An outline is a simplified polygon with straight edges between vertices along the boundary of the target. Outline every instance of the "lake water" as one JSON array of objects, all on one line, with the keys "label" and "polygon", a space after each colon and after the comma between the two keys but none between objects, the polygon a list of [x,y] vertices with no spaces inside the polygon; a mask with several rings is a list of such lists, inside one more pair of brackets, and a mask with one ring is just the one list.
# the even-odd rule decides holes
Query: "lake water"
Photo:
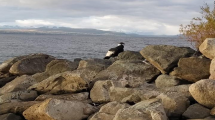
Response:
[{"label": "lake water", "polygon": [[0,63],[10,58],[17,56],[25,55],[33,53],[43,53],[47,54],[63,59],[74,60],[74,58],[84,58],[82,59],[91,58],[103,58],[108,50],[113,47],[117,46],[118,42],[125,42],[125,50],[139,51],[147,45],[154,44],[162,44],[179,46],[192,47],[190,43],[177,37],[142,37],[124,36],[102,35],[44,35],[22,34],[0,34]]}]

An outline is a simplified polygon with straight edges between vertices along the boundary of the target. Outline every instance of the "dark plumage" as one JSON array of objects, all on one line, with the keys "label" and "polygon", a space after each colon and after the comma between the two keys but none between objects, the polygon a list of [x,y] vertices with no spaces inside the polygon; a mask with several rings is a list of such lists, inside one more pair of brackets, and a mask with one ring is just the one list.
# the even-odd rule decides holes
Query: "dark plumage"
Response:
[{"label": "dark plumage", "polygon": [[124,51],[124,43],[122,42],[120,42],[117,47],[109,49],[108,53],[107,51],[105,58],[104,56],[104,59],[109,59],[110,57],[114,57],[118,56],[118,54]]}]

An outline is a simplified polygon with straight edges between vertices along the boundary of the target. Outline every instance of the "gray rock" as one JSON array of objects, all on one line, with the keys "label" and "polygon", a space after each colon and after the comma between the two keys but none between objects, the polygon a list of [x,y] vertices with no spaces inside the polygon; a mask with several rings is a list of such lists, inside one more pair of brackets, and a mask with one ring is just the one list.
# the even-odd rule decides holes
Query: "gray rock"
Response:
[{"label": "gray rock", "polygon": [[176,66],[177,66],[177,63],[180,58],[185,57],[191,56],[195,51],[193,49],[186,47],[179,47],[167,45],[151,45],[147,46],[140,51],[141,55],[146,59],[153,65],[163,73],[163,74],[168,73]]},{"label": "gray rock", "polygon": [[183,113],[183,117],[191,119],[202,119],[209,116],[210,114],[210,110],[209,109],[202,106],[198,104],[194,104],[190,106],[189,106],[187,110]]},{"label": "gray rock", "polygon": [[92,106],[89,104],[78,101],[70,101],[54,99],[48,99],[38,104],[36,104],[32,106],[23,112],[23,117],[24,115],[25,119],[32,120],[82,120],[86,118],[90,115],[96,112],[97,109],[96,109]]},{"label": "gray rock", "polygon": [[211,60],[205,58],[201,58],[192,57],[188,58],[182,58],[179,60],[178,67],[173,69],[175,70],[171,72],[170,75],[176,76],[180,78],[191,82],[195,82],[200,80],[203,79],[208,79],[210,75],[209,71],[210,67]]},{"label": "gray rock", "polygon": [[0,115],[0,120],[25,120],[23,118],[17,115],[12,113],[10,113],[6,114]]},{"label": "gray rock", "polygon": [[203,79],[205,80],[201,80],[193,84],[189,87],[189,91],[195,100],[202,105],[208,107],[208,108],[212,108],[215,107],[215,81],[213,80],[207,79]]},{"label": "gray rock", "polygon": [[11,66],[9,71],[11,74],[20,75],[26,74],[31,75],[37,73],[44,72],[46,68],[46,66],[50,61],[54,60],[54,57],[44,54],[33,54],[35,55],[30,55],[16,62]]},{"label": "gray rock", "polygon": [[16,78],[12,81],[8,83],[4,86],[1,88],[0,89],[0,95],[11,92],[19,91],[23,91],[27,90],[28,87],[36,83],[37,83],[34,78],[33,78],[30,76],[26,75],[22,75],[22,76]]},{"label": "gray rock", "polygon": [[199,50],[202,54],[208,58],[213,59],[215,56],[215,52],[214,54],[215,48],[215,38],[206,38],[203,43],[199,46]]},{"label": "gray rock", "polygon": [[176,86],[180,84],[180,79],[176,78],[178,77],[172,76],[171,76],[163,74],[163,75],[158,76],[156,80],[155,79],[155,83],[157,88],[164,88],[169,87]]},{"label": "gray rock", "polygon": [[96,76],[94,80],[116,80],[125,79],[129,82],[129,86],[132,87],[138,87],[145,83],[147,81],[152,81],[156,76],[160,74],[159,70],[158,70],[153,66],[151,64],[147,64],[141,61],[125,61],[119,60],[115,62],[110,66],[106,69],[102,71],[97,75]]},{"label": "gray rock", "polygon": [[0,105],[0,115],[8,113],[20,114],[24,113],[22,112],[24,111],[31,106],[40,102],[36,101],[29,101],[27,102],[19,102],[5,103]]},{"label": "gray rock", "polygon": [[14,102],[21,101],[29,101],[36,100],[34,99],[38,96],[36,91],[16,91],[18,92],[5,93],[5,94],[0,96],[0,104],[8,102],[11,102],[16,101]]},{"label": "gray rock", "polygon": [[5,74],[1,75],[0,76],[0,89],[2,87],[7,83],[15,79],[17,76],[12,76],[8,73]]},{"label": "gray rock", "polygon": [[130,107],[118,110],[118,111],[115,116],[113,120],[168,120],[168,119],[165,112],[163,107],[161,103],[160,103],[158,99],[152,99],[148,100],[142,101]]},{"label": "gray rock", "polygon": [[61,73],[51,76],[43,81],[33,85],[30,88],[29,86],[29,90],[35,90],[41,93],[47,93],[56,94],[69,93],[80,92],[78,91],[86,90],[88,88],[88,84],[87,83],[79,74],[75,74],[70,71],[65,72]]},{"label": "gray rock", "polygon": [[119,53],[117,57],[117,59],[122,60],[144,60],[144,58],[139,52],[133,51],[125,51],[120,53]]}]

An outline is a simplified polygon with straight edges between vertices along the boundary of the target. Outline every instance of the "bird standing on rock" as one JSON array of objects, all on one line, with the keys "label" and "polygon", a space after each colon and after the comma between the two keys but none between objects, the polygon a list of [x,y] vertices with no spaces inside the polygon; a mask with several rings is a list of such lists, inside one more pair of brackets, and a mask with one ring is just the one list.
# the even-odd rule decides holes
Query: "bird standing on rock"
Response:
[{"label": "bird standing on rock", "polygon": [[104,59],[109,59],[109,58],[118,56],[118,54],[124,51],[124,43],[122,42],[120,42],[117,47],[109,49],[108,53],[107,51],[105,58],[104,56]]}]

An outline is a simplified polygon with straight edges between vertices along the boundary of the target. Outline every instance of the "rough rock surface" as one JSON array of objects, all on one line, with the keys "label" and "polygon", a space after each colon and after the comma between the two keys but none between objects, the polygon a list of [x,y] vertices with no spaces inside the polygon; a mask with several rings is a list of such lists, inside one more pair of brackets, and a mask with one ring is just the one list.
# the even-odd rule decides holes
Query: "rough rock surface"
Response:
[{"label": "rough rock surface", "polygon": [[182,95],[177,93],[172,92],[172,93],[170,92],[168,93],[159,95],[157,98],[161,99],[162,102],[161,102],[166,112],[167,116],[176,117],[180,117],[184,112],[186,110],[190,103],[189,99]]},{"label": "rough rock surface", "polygon": [[201,80],[193,84],[189,87],[189,90],[191,94],[196,101],[202,105],[207,106],[205,107],[211,108],[215,107],[215,81],[213,80],[208,79],[204,79],[202,80]]},{"label": "rough rock surface", "polygon": [[5,93],[5,94],[0,96],[0,104],[8,102],[11,102],[16,101],[14,102],[21,101],[27,101],[36,100],[34,99],[38,96],[36,91],[19,91],[15,92]]},{"label": "rough rock surface", "polygon": [[147,46],[140,51],[141,55],[164,74],[169,72],[176,66],[179,59],[183,57],[187,57],[192,55],[195,51],[193,49],[184,47],[179,47],[167,45],[151,45]]},{"label": "rough rock surface", "polygon": [[92,116],[89,120],[114,120],[112,119],[116,116],[115,115],[119,109],[124,109],[129,107],[131,105],[129,105],[125,103],[121,103],[114,101],[115,102],[110,102],[106,104],[100,108],[99,112],[98,112]]},{"label": "rough rock surface", "polygon": [[141,85],[145,82],[148,81],[152,81],[156,76],[160,74],[159,70],[155,68],[155,67],[150,64],[147,64],[141,61],[127,61],[120,60],[116,61],[110,66],[106,69],[100,72],[95,78],[95,80],[115,80],[126,79],[131,87],[137,87]]},{"label": "rough rock surface", "polygon": [[69,101],[73,100],[84,101],[88,100],[89,94],[88,92],[84,92],[80,93],[68,94],[57,95],[47,94],[43,94],[37,97],[36,100],[37,101],[43,101],[50,98],[57,99],[68,100]]},{"label": "rough rock surface", "polygon": [[149,99],[151,100],[142,101],[130,107],[123,109],[118,110],[118,111],[115,116],[113,120],[168,120],[166,114],[162,105],[158,100],[159,99]]},{"label": "rough rock surface", "polygon": [[206,38],[203,43],[199,46],[199,50],[202,54],[208,58],[213,59],[215,56],[215,52],[214,54],[215,48],[215,38]]},{"label": "rough rock surface", "polygon": [[209,78],[210,79],[215,79],[215,59],[212,59],[210,66],[210,74],[211,74]]},{"label": "rough rock surface", "polygon": [[23,112],[24,117],[29,120],[82,120],[86,118],[90,115],[94,113],[96,110],[94,107],[89,104],[84,103],[77,101],[69,101],[54,99],[48,99],[38,104],[36,104],[32,106]]},{"label": "rough rock surface", "polygon": [[117,59],[122,60],[144,60],[144,58],[139,52],[133,51],[125,51],[120,53],[119,53],[117,57]]},{"label": "rough rock surface", "polygon": [[191,57],[189,58],[182,58],[179,60],[178,67],[174,68],[174,71],[171,72],[170,75],[175,76],[176,76],[185,80],[187,80],[191,82],[195,82],[200,80],[203,79],[208,79],[210,75],[209,71],[210,67],[210,64],[211,60],[204,58]]},{"label": "rough rock surface", "polygon": [[36,101],[28,101],[26,102],[19,102],[5,103],[0,105],[0,115],[8,113],[20,114],[24,113],[22,112],[24,111],[31,106],[40,102]]},{"label": "rough rock surface", "polygon": [[4,86],[6,83],[10,82],[16,78],[18,76],[9,75],[11,74],[8,73],[0,75],[0,88]]},{"label": "rough rock surface", "polygon": [[11,92],[19,91],[23,91],[27,90],[28,87],[38,82],[35,82],[35,79],[30,76],[26,75],[22,75],[22,76],[16,78],[12,81],[8,83],[4,86],[1,88],[0,89],[0,95],[3,94]]},{"label": "rough rock surface", "polygon": [[61,94],[64,93],[72,93],[84,90],[86,90],[88,85],[87,84],[85,80],[81,78],[79,74],[75,74],[70,71],[65,72],[61,73],[51,76],[43,81],[33,85],[30,87],[29,88],[37,91],[41,93]]},{"label": "rough rock surface", "polygon": [[0,120],[25,120],[23,118],[17,115],[12,113],[10,113],[6,114],[0,115]]},{"label": "rough rock surface", "polygon": [[194,104],[190,106],[189,106],[187,110],[183,113],[183,117],[190,119],[202,119],[209,116],[210,114],[210,110],[209,109],[202,106],[198,104]]},{"label": "rough rock surface", "polygon": [[180,84],[180,79],[178,79],[178,78],[174,76],[171,76],[163,74],[159,76],[158,76],[156,80],[155,81],[156,87],[159,88],[164,88],[169,87],[176,86]]},{"label": "rough rock surface", "polygon": [[9,71],[11,74],[20,75],[26,74],[30,75],[41,72],[44,72],[46,68],[46,66],[50,61],[54,60],[54,57],[44,54],[34,54],[34,55],[26,57],[18,61],[11,66]]}]

